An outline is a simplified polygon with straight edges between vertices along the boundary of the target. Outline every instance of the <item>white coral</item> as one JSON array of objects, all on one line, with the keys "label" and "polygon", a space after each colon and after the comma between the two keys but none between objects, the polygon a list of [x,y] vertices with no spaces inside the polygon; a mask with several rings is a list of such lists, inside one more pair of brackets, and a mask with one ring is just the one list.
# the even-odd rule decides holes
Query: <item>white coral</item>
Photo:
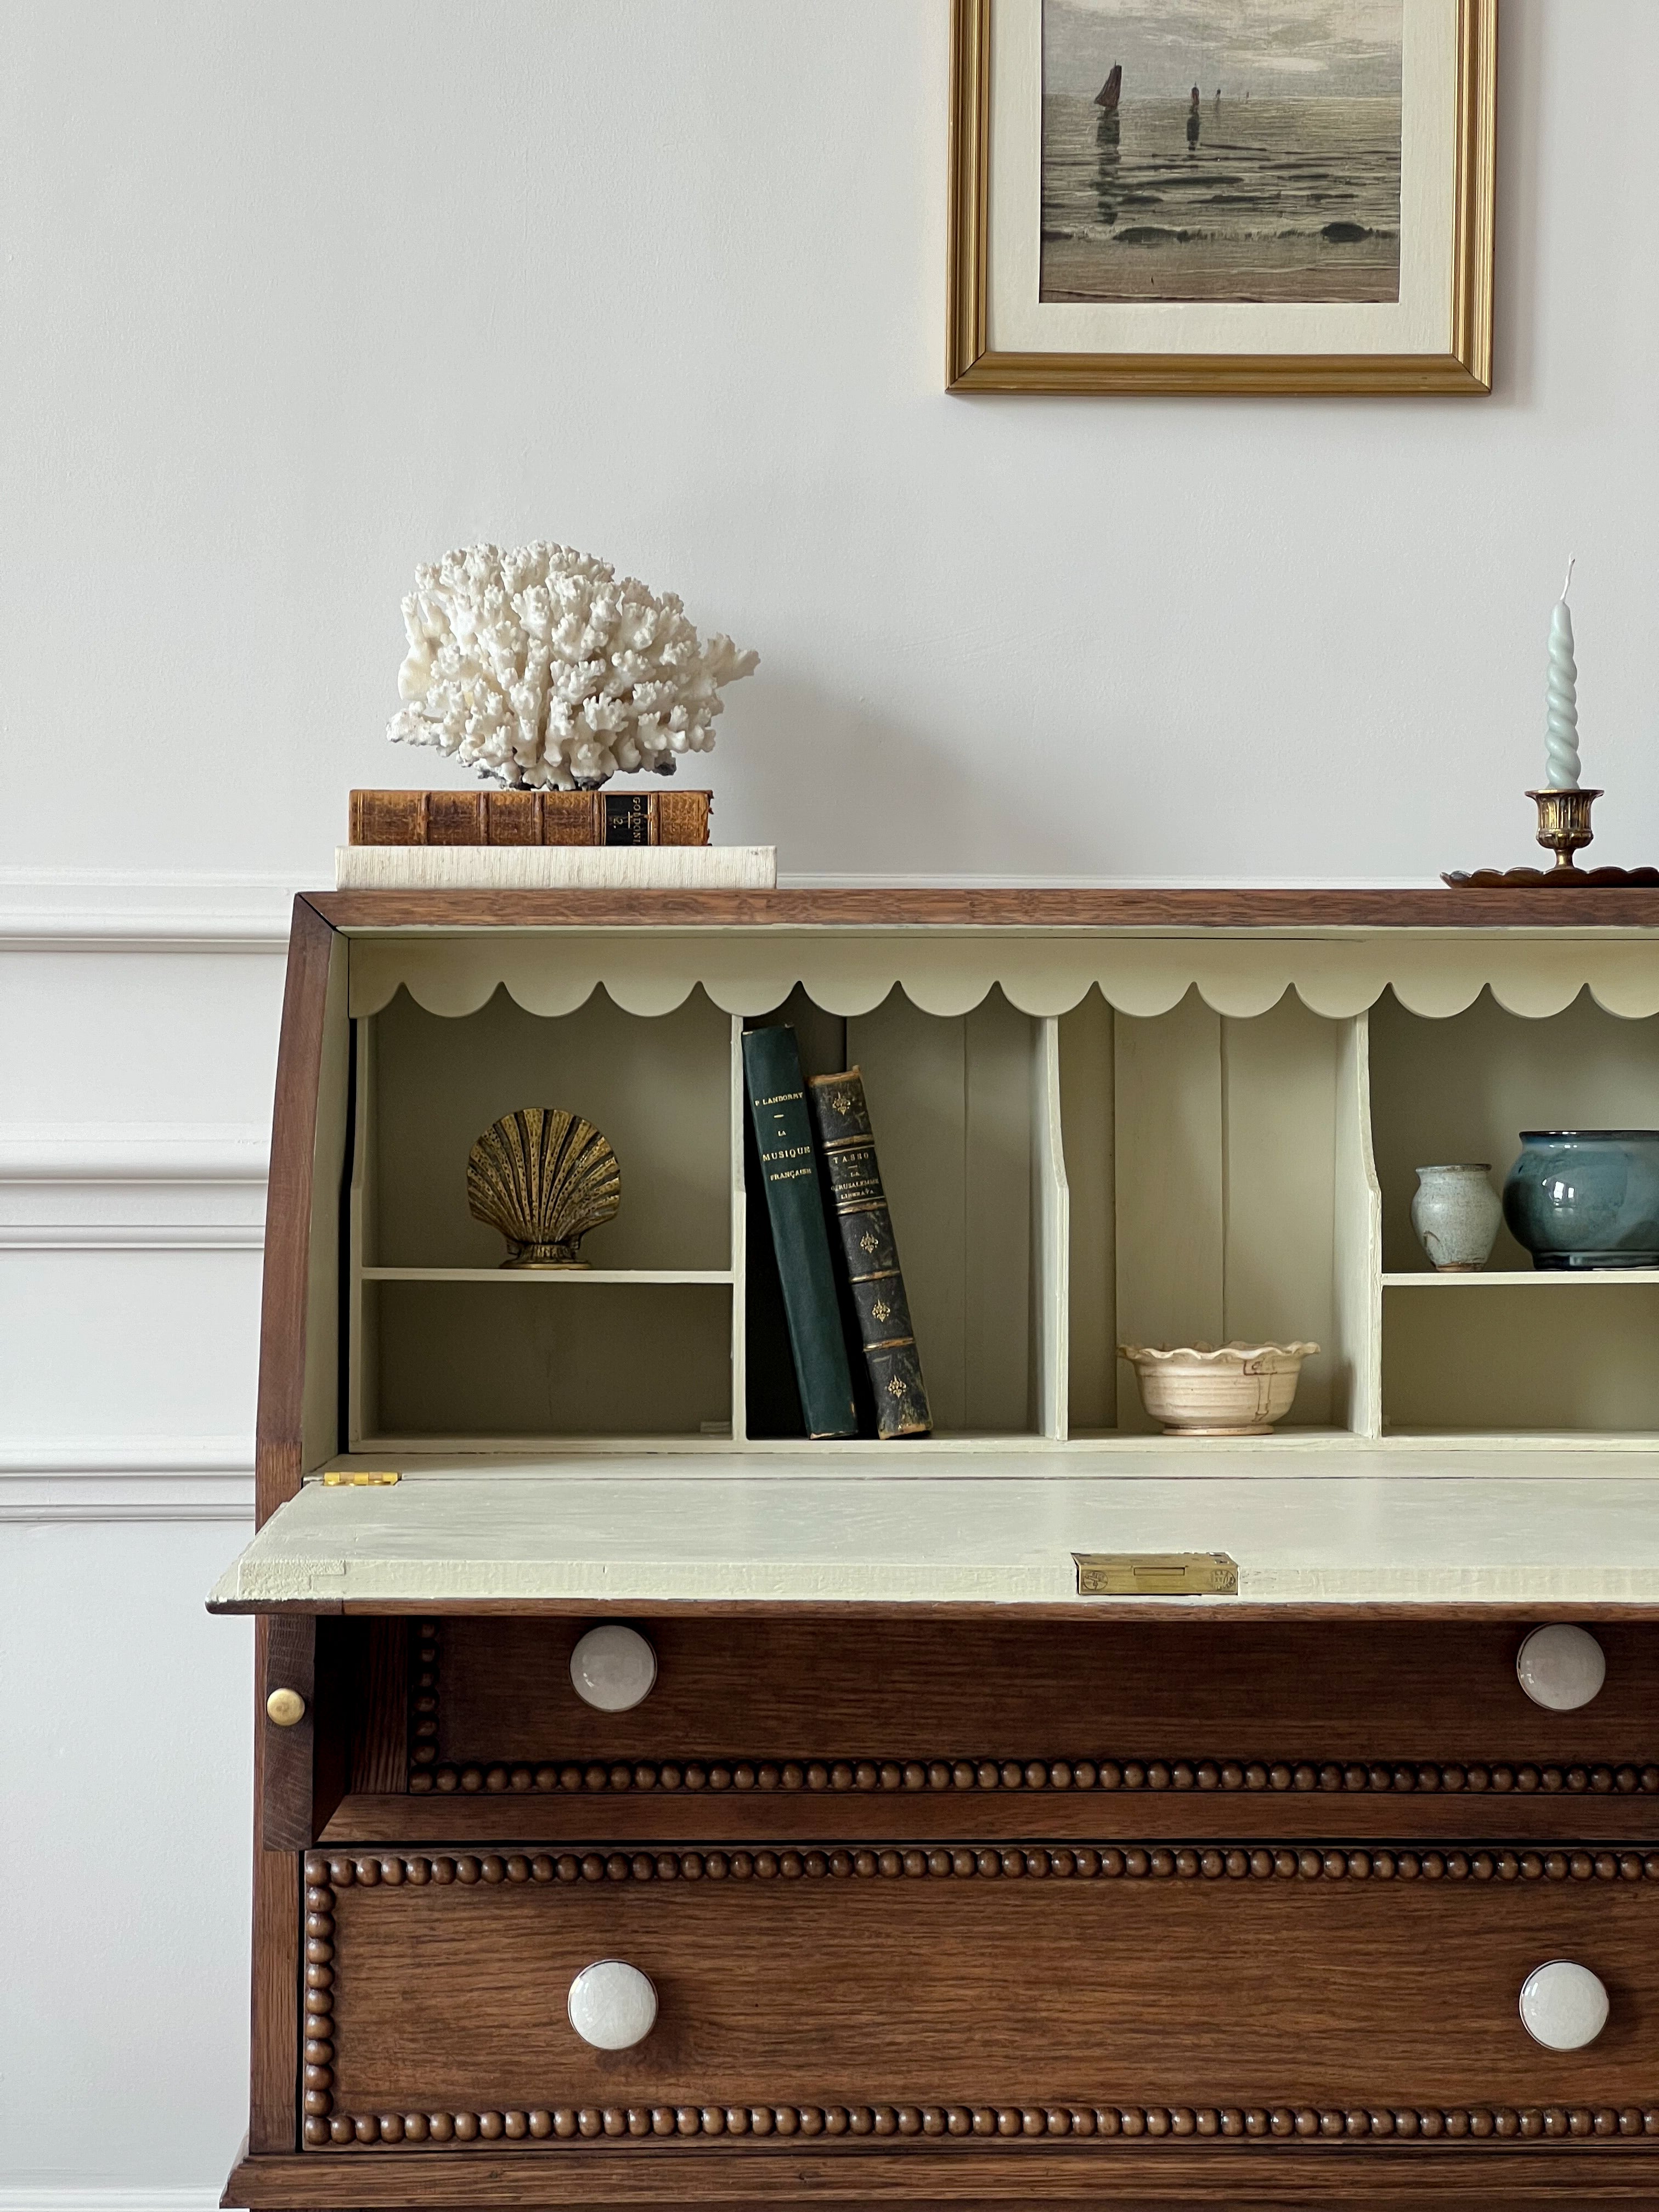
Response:
[{"label": "white coral", "polygon": [[540,541],[508,552],[489,544],[455,550],[416,571],[416,589],[401,603],[410,646],[398,679],[404,707],[387,726],[390,739],[434,745],[513,787],[596,788],[618,771],[674,774],[679,754],[711,749],[721,687],[751,672],[758,658],[720,634],[702,641],[676,595],[656,596],[635,578],[617,579],[613,567],[565,547]]}]

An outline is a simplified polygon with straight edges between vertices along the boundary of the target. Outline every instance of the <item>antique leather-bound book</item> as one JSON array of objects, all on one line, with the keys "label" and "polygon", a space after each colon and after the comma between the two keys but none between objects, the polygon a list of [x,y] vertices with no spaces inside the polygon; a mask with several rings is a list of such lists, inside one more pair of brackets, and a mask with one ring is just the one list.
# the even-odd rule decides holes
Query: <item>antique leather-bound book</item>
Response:
[{"label": "antique leather-bound book", "polygon": [[883,1439],[931,1433],[931,1417],[898,1257],[890,1209],[879,1172],[871,1121],[859,1068],[813,1079],[806,1087],[821,1148],[875,1403],[878,1435]]},{"label": "antique leather-bound book", "polygon": [[482,788],[456,791],[352,790],[349,797],[349,842],[356,846],[480,846],[708,845],[712,794],[706,790],[594,791],[539,791]]},{"label": "antique leather-bound book", "polygon": [[779,1025],[748,1030],[743,1039],[745,1078],[806,1434],[816,1438],[857,1436],[858,1421],[796,1036],[793,1028]]}]

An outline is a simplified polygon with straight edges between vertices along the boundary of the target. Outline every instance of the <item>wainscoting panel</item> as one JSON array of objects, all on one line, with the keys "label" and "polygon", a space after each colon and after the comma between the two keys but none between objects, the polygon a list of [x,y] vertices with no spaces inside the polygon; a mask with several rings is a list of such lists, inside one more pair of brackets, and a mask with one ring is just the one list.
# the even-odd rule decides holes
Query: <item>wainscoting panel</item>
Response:
[{"label": "wainscoting panel", "polygon": [[247,1992],[236,1961],[246,1943],[252,1638],[246,1625],[209,1619],[204,1592],[251,1522],[252,1439],[269,1121],[289,896],[277,884],[64,877],[0,879],[0,1787],[13,1899],[0,2023],[0,2212],[207,2212],[234,2152],[245,2099]]}]

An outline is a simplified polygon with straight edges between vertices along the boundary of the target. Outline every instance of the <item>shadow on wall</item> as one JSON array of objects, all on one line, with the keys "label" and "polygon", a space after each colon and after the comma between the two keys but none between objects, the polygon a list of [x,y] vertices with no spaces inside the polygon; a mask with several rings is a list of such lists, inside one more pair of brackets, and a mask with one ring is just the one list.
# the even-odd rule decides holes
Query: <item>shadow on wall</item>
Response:
[{"label": "shadow on wall", "polygon": [[[993,781],[985,774],[984,732],[976,732],[972,750],[857,702],[775,680],[765,687],[766,734],[729,745],[732,791],[722,795],[714,833],[720,842],[767,842],[778,844],[780,870],[787,874],[848,873],[903,876],[950,874],[1081,876],[1135,872],[1135,856],[1121,847],[1099,790],[1109,760],[1110,741],[1103,738],[1100,760],[1069,775],[1046,764],[1042,732],[1030,728],[1006,739],[1006,775]],[[746,718],[759,720],[759,698],[744,703]]]},{"label": "shadow on wall", "polygon": [[1510,1],[1503,12],[1499,47],[1498,180],[1495,216],[1494,398],[1500,403],[1526,407],[1532,400],[1537,312],[1540,173],[1540,107],[1544,64],[1541,0]]}]

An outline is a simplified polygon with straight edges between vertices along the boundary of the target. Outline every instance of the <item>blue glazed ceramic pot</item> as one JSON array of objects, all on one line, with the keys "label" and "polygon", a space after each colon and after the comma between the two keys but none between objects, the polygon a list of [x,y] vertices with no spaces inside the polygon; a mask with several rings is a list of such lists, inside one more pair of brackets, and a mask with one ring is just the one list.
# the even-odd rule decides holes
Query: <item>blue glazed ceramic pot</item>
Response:
[{"label": "blue glazed ceramic pot", "polygon": [[1522,1131],[1522,1151],[1506,1177],[1503,1198],[1504,1217],[1512,1233],[1542,1270],[1659,1267],[1659,1130]]}]

